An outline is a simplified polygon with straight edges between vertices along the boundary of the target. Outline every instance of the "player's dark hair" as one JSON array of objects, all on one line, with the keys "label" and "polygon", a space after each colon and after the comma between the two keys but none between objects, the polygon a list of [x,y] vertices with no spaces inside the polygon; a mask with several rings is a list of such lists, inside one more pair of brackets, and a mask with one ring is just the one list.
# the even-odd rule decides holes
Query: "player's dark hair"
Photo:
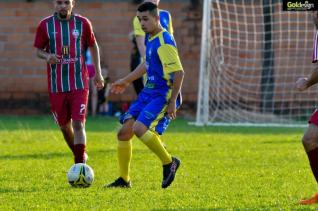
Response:
[{"label": "player's dark hair", "polygon": [[158,9],[157,5],[150,2],[146,2],[142,4],[138,7],[137,11],[138,10],[140,12],[144,12],[149,11],[149,15],[150,14],[153,16],[159,16]]}]

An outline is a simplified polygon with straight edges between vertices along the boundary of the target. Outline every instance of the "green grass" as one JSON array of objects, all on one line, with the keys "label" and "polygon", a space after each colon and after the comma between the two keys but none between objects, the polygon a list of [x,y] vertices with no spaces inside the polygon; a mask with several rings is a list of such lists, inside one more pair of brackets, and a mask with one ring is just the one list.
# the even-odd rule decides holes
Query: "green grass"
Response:
[{"label": "green grass", "polygon": [[297,201],[301,198],[310,196],[318,189],[309,167],[307,158],[300,141],[304,129],[286,128],[213,127],[199,127],[189,126],[185,120],[174,121],[163,138],[172,154],[176,155],[183,161],[178,173],[175,182],[166,190],[161,189],[162,171],[160,161],[139,141],[134,138],[133,149],[133,156],[131,174],[133,185],[133,189],[102,189],[103,184],[113,181],[117,176],[116,139],[116,131],[119,126],[114,118],[89,118],[87,122],[88,152],[90,159],[88,163],[95,171],[95,180],[93,185],[86,189],[79,189],[73,188],[67,183],[66,172],[72,164],[72,156],[63,140],[60,132],[50,117],[17,117],[1,116],[0,124],[0,210],[168,210],[311,210],[318,209],[318,205],[308,206],[297,206]]}]

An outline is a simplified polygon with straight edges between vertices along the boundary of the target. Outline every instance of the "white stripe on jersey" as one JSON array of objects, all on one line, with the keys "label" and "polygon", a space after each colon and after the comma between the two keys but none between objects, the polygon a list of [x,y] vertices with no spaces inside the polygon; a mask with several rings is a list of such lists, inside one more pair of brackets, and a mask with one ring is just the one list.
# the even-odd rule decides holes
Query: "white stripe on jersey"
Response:
[{"label": "white stripe on jersey", "polygon": [[[62,53],[61,57],[63,60],[63,52],[64,54],[63,49],[63,30],[61,21],[59,21],[60,29],[61,33],[60,37],[61,35],[61,41]],[[62,92],[64,92],[63,85],[63,64],[61,64],[61,70],[60,68],[61,72],[60,74],[61,76],[61,86]]]},{"label": "white stripe on jersey", "polygon": [[[53,20],[54,32],[54,36],[55,50],[55,55],[57,55],[57,47],[56,40],[57,42],[56,35],[57,35],[56,31],[55,20],[56,22],[55,17],[54,15]],[[57,79],[57,66],[56,64],[55,71],[55,80],[56,92],[58,92]]]},{"label": "white stripe on jersey", "polygon": [[[75,62],[71,65],[74,65],[74,82],[75,88],[77,91],[76,76],[76,62]],[[75,38],[75,58],[78,58],[77,51],[77,38]],[[73,19],[74,17],[74,29],[77,30],[76,25],[76,19],[74,15]]]},{"label": "white stripe on jersey", "polygon": [[[57,67],[55,64],[55,70],[54,68],[55,76],[55,83],[53,83],[52,76],[52,65],[48,65],[50,66],[51,74],[51,84],[52,82],[51,89],[52,93],[54,89],[53,88],[53,84],[55,84],[56,88],[55,86],[56,93],[57,91]],[[53,34],[54,38],[53,38],[55,46],[54,45],[55,50],[55,54],[57,54],[56,36],[55,20],[55,18],[53,15],[53,31],[54,29]],[[48,27],[48,23],[47,21],[48,37],[51,39]],[[52,53],[50,49],[49,51],[51,53]]]},{"label": "white stripe on jersey", "polygon": [[[52,93],[54,89],[53,88],[52,72],[52,68],[50,64],[48,65],[50,69],[51,83],[51,91]],[[51,39],[49,31],[48,22],[48,20],[46,23],[47,33],[49,40]],[[49,53],[52,53],[50,51],[49,49]]]},{"label": "white stripe on jersey", "polygon": [[[70,54],[71,52],[70,45],[71,47],[70,40],[70,35],[71,37],[70,32],[70,25],[68,20],[67,24],[68,28],[67,26],[68,33],[67,31],[68,35],[68,46],[69,50],[68,54],[68,58],[71,58]],[[68,81],[68,91],[72,90],[70,88],[70,75],[69,77],[70,71],[70,64],[68,64],[68,75],[67,73]]]},{"label": "white stripe on jersey", "polygon": [[313,55],[312,62],[314,63],[318,61],[318,31],[317,31],[315,36],[313,49],[313,53],[312,57]]},{"label": "white stripe on jersey", "polygon": [[[85,88],[83,81],[82,72],[83,74],[84,69],[82,67],[82,63],[81,59],[78,60],[80,60],[80,66],[81,74],[80,73],[81,77],[80,77],[83,89]],[[81,43],[83,31],[83,23],[81,20],[81,28],[80,41],[80,52],[79,50],[80,54],[82,53],[82,49],[81,48],[82,48],[81,44],[83,43]],[[80,57],[81,58],[81,55],[79,55]]]}]

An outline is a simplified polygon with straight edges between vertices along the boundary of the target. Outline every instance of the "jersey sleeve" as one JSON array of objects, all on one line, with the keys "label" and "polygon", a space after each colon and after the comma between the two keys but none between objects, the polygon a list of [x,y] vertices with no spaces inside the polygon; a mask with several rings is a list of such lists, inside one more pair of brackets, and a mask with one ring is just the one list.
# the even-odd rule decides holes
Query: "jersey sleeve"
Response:
[{"label": "jersey sleeve", "polygon": [[145,36],[145,32],[142,30],[141,25],[136,15],[133,20],[134,35],[137,36]]},{"label": "jersey sleeve", "polygon": [[157,51],[163,67],[163,71],[166,73],[170,73],[178,71],[183,71],[183,69],[176,47],[173,46],[169,44],[165,44],[161,46],[160,46]]},{"label": "jersey sleeve", "polygon": [[45,49],[47,46],[49,42],[49,37],[48,39],[47,31],[45,27],[45,23],[41,22],[38,26],[36,31],[34,43],[34,47],[40,49]]},{"label": "jersey sleeve", "polygon": [[95,44],[96,40],[93,30],[93,28],[91,22],[87,19],[85,20],[88,20],[84,22],[85,32],[85,42],[87,46],[87,47],[91,47]]},{"label": "jersey sleeve", "polygon": [[172,36],[174,32],[172,23],[172,19],[170,13],[169,14],[169,22],[168,31]]}]

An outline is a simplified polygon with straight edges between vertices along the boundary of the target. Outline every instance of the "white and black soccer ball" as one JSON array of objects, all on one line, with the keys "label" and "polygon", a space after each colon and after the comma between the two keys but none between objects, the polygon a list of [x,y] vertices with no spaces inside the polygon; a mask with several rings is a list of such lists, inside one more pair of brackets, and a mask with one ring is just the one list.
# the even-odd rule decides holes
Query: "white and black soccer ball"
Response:
[{"label": "white and black soccer ball", "polygon": [[67,177],[68,181],[72,186],[77,187],[81,187],[85,188],[90,186],[93,183],[94,179],[94,172],[92,168],[86,164],[82,163],[76,163],[70,168],[67,174]]}]

